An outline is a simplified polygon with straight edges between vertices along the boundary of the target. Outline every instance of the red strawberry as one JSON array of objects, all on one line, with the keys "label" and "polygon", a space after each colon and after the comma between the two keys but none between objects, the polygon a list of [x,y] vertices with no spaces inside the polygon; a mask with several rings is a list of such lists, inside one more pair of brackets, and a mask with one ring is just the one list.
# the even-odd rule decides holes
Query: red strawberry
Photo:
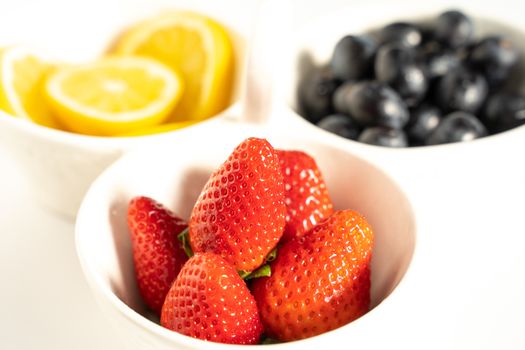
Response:
[{"label": "red strawberry", "polygon": [[176,216],[170,211],[149,197],[135,197],[130,201],[128,209],[128,225],[130,230],[136,276],[139,290],[146,305],[159,314],[166,295],[170,287],[183,265],[187,261],[187,257],[176,236],[187,227],[186,222]]},{"label": "red strawberry", "polygon": [[272,275],[255,280],[252,289],[260,311],[266,334],[281,341],[289,341],[314,336],[336,328],[354,320],[368,311],[370,299],[370,270],[369,266],[373,243],[373,234],[369,225],[363,217],[353,211],[345,210],[336,212],[304,236],[290,240],[281,247],[275,260],[272,264]]},{"label": "red strawberry", "polygon": [[306,153],[299,151],[293,151],[277,150],[285,185],[285,201],[287,209],[286,224],[283,240],[288,240],[294,237],[298,237],[309,231],[321,221],[333,213],[333,206],[329,196],[327,188],[320,171],[314,159]]},{"label": "red strawberry", "polygon": [[212,252],[221,256],[239,270],[252,271],[263,263],[267,255],[277,244],[283,233],[285,222],[284,185],[277,154],[271,145],[264,139],[248,138],[239,145],[228,158],[211,176],[200,195],[193,209],[190,222],[190,243],[194,252]]},{"label": "red strawberry", "polygon": [[210,341],[233,344],[257,344],[263,331],[256,303],[245,283],[234,268],[221,257],[212,253],[197,253],[185,264],[170,290],[166,298],[161,315],[161,325],[167,328],[192,337]]}]

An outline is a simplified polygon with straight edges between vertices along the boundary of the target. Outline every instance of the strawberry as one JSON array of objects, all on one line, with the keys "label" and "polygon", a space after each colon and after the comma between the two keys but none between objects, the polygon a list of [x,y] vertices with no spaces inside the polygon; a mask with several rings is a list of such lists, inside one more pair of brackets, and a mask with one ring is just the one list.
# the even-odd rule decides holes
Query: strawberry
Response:
[{"label": "strawberry", "polygon": [[280,160],[281,171],[283,175],[285,187],[285,203],[287,208],[286,223],[283,240],[288,240],[294,237],[298,237],[303,235],[310,230],[321,221],[333,213],[333,206],[329,196],[327,188],[320,171],[314,159],[306,153],[299,151],[276,150]]},{"label": "strawberry", "polygon": [[187,257],[176,236],[187,227],[186,222],[176,216],[170,211],[149,197],[135,197],[130,202],[128,208],[128,225],[130,230],[136,278],[139,290],[146,305],[159,314],[166,295],[170,287],[183,265],[187,261]]},{"label": "strawberry", "polygon": [[284,202],[284,186],[278,157],[273,147],[264,139],[248,138],[239,145],[222,165],[213,172],[200,195],[193,209],[189,226],[189,241],[194,252],[212,252],[221,256],[239,270],[252,271],[262,264],[270,251],[276,246],[284,231],[286,208]]},{"label": "strawberry", "polygon": [[210,341],[232,344],[257,344],[261,336],[263,329],[256,303],[248,288],[232,265],[216,254],[210,253],[196,253],[184,266],[171,288],[166,298],[161,315],[161,325],[171,330],[193,337]]},{"label": "strawberry", "polygon": [[252,289],[260,311],[266,334],[271,337],[283,341],[296,340],[320,334],[341,326],[361,316],[368,311],[370,300],[370,263],[373,241],[372,229],[363,217],[357,213],[349,210],[336,212],[305,235],[288,241],[280,248],[276,260],[271,263],[272,275],[255,280]]}]

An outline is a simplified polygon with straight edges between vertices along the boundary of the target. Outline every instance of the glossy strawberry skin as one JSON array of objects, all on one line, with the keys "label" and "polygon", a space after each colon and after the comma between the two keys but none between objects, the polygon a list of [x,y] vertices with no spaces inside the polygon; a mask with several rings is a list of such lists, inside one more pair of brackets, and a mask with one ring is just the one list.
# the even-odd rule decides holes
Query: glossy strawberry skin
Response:
[{"label": "glossy strawberry skin", "polygon": [[263,263],[267,255],[276,245],[284,232],[286,208],[284,202],[284,185],[277,154],[271,145],[265,139],[249,138],[242,142],[227,159],[211,176],[200,195],[193,209],[190,222],[190,243],[194,252],[212,252],[221,256],[239,270],[252,271]]},{"label": "glossy strawberry skin", "polygon": [[151,198],[141,196],[131,199],[128,208],[128,226],[130,230],[136,278],[139,290],[146,305],[159,315],[165,298],[170,287],[183,265],[188,259],[176,236],[188,226],[186,222]]},{"label": "glossy strawberry skin", "polygon": [[246,285],[233,267],[221,257],[212,253],[197,253],[185,264],[170,290],[166,298],[161,315],[161,325],[167,328],[192,337],[204,340],[232,344],[258,344],[263,330],[258,310],[254,299]]},{"label": "glossy strawberry skin", "polygon": [[325,183],[321,173],[314,159],[306,153],[299,151],[277,150],[279,158],[285,186],[285,203],[287,208],[286,225],[283,240],[288,240],[294,237],[300,237],[333,213],[333,206]]},{"label": "glossy strawberry skin", "polygon": [[272,276],[255,280],[252,290],[260,311],[266,334],[281,341],[290,341],[314,336],[342,326],[358,318],[368,311],[370,300],[370,262],[374,237],[370,226],[362,216],[350,210],[336,212],[304,236],[290,240],[281,247],[275,260],[272,264]]}]

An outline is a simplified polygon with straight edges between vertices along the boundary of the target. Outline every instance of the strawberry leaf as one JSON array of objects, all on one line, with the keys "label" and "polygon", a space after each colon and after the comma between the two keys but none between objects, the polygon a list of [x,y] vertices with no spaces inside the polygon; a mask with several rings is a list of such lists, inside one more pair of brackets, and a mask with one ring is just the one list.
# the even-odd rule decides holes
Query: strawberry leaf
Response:
[{"label": "strawberry leaf", "polygon": [[276,259],[277,255],[278,247],[276,246],[267,256],[265,259],[265,263],[255,270],[251,272],[242,270],[239,270],[238,272],[242,279],[247,280],[263,277],[267,277],[271,276],[271,268],[268,263]]},{"label": "strawberry leaf", "polygon": [[266,264],[264,264],[257,269],[251,272],[241,270],[239,271],[238,272],[242,279],[247,280],[263,277],[267,277],[271,276],[271,270],[270,265]]},{"label": "strawberry leaf", "polygon": [[189,227],[188,227],[182,231],[177,237],[179,241],[180,241],[185,252],[189,259],[190,258],[194,255],[194,253],[190,245],[189,236]]},{"label": "strawberry leaf", "polygon": [[245,280],[251,273],[251,272],[243,270],[238,270],[238,273],[243,280]]},{"label": "strawberry leaf", "polygon": [[267,256],[265,259],[265,263],[255,270],[251,272],[242,270],[239,270],[238,272],[242,279],[247,280],[263,277],[267,277],[271,276],[271,268],[268,263],[276,259],[277,255],[278,247],[276,246]]},{"label": "strawberry leaf", "polygon": [[266,263],[270,262],[275,260],[277,256],[278,247],[276,246],[267,256],[265,260]]}]

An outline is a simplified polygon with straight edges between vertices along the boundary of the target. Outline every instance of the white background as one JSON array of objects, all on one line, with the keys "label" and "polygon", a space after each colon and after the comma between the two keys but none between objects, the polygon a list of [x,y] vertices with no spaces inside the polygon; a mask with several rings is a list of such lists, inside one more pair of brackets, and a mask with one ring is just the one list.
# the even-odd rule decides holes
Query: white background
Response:
[{"label": "white background", "polygon": [[14,163],[0,146],[0,340],[0,348],[7,350],[30,349],[125,349],[100,311],[85,281],[76,256],[74,241],[73,222],[51,215],[36,204],[25,188],[23,176],[13,167]]}]

